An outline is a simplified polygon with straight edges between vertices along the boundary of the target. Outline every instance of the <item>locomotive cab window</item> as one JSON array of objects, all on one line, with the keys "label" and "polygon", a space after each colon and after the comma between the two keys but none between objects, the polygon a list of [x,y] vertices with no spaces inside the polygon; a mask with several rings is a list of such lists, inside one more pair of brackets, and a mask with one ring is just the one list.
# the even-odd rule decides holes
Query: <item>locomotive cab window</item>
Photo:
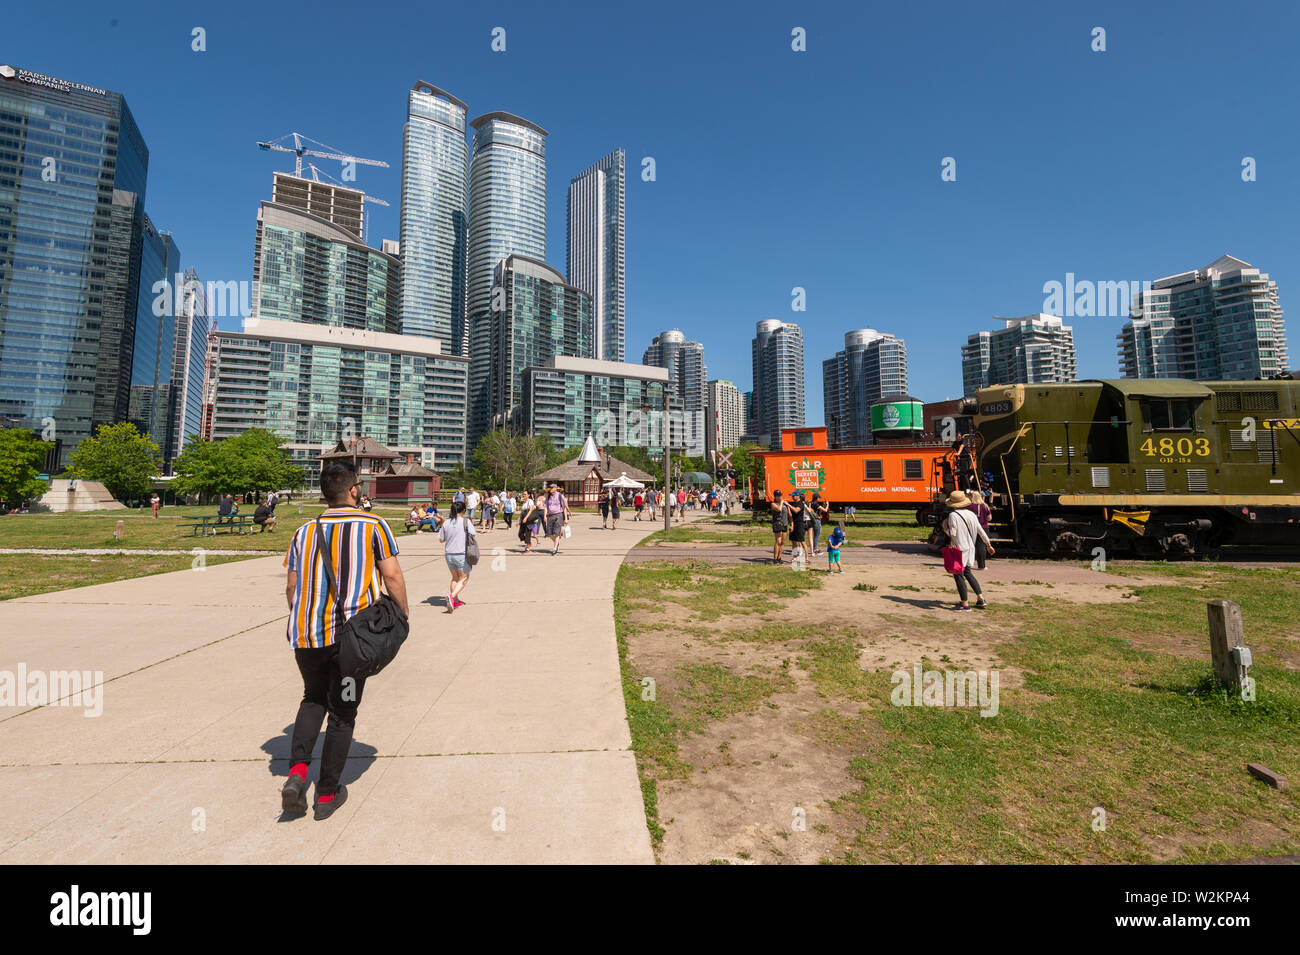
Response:
[{"label": "locomotive cab window", "polygon": [[1195,404],[1191,399],[1149,399],[1141,402],[1141,412],[1145,431],[1180,431],[1194,430]]}]

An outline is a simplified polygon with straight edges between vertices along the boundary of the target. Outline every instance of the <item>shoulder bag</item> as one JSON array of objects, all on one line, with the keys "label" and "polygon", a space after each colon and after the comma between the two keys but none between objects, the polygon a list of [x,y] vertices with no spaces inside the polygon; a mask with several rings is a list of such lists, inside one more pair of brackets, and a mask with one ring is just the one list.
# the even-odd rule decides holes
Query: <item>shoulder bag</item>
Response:
[{"label": "shoulder bag", "polygon": [[480,556],[479,544],[475,535],[471,533],[467,523],[465,534],[465,550],[464,555],[468,565],[473,566],[479,562]]},{"label": "shoulder bag", "polygon": [[[376,675],[392,662],[409,633],[409,622],[391,596],[381,592],[379,600],[349,618],[336,628],[336,641],[339,646],[339,667],[341,675],[361,678]],[[326,573],[328,584],[335,601],[336,612],[341,603],[338,585],[319,517],[315,521],[317,548]]]}]

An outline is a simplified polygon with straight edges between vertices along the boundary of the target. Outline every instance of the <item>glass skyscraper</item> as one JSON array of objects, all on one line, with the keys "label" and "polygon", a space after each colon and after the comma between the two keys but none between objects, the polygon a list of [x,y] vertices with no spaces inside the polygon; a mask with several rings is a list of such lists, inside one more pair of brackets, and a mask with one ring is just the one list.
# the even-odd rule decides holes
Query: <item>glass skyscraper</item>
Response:
[{"label": "glass skyscraper", "polygon": [[1159,279],[1140,293],[1132,309],[1132,318],[1117,336],[1123,377],[1177,377],[1202,380],[1264,378],[1287,371],[1288,355],[1284,322],[1276,285],[1265,272],[1227,254],[1206,267]]},{"label": "glass skyscraper", "polygon": [[498,265],[494,287],[503,290],[495,297],[503,307],[493,313],[490,428],[504,427],[520,432],[523,428],[520,418],[520,375],[525,368],[541,364],[556,356],[591,357],[593,346],[593,303],[589,294],[566,283],[563,275],[539,260],[511,254]]},{"label": "glass skyscraper", "polygon": [[129,409],[131,357],[138,303],[138,265],[149,152],[122,95],[6,65],[0,67],[0,416],[6,425],[43,430],[46,418],[53,419],[63,458],[98,425],[126,419]]},{"label": "glass skyscraper", "polygon": [[882,397],[906,394],[908,387],[906,348],[903,339],[871,329],[846,332],[844,349],[823,362],[823,382],[824,410],[830,443],[834,446],[863,446],[873,443],[869,408]]},{"label": "glass skyscraper", "polygon": [[[665,391],[672,392],[666,369],[636,364],[560,356],[524,370],[521,376],[522,418],[527,434],[549,434],[556,448],[576,447],[592,434],[599,446],[641,446],[656,454],[663,451]],[[674,447],[681,446],[681,435],[673,435]]]},{"label": "glass skyscraper", "polygon": [[146,214],[144,219],[138,282],[139,291],[134,332],[129,419],[158,445],[165,462],[172,458],[174,450],[171,439],[172,381],[176,326],[174,280],[180,273],[180,254],[171,235],[159,232]]},{"label": "glass skyscraper", "polygon": [[798,325],[777,320],[765,320],[757,323],[755,337],[752,342],[752,357],[753,389],[752,418],[746,430],[761,443],[779,450],[781,429],[803,427],[805,423],[804,365],[802,330]]},{"label": "glass skyscraper", "polygon": [[625,361],[625,233],[626,155],[624,149],[617,149],[571,180],[567,196],[566,267],[570,283],[591,294],[596,312],[595,358],[613,361]]},{"label": "glass skyscraper", "polygon": [[191,437],[201,433],[207,345],[209,327],[205,291],[195,271],[187,268],[181,278],[181,306],[175,317],[176,329],[172,369],[172,414],[173,426],[171,440],[174,451],[173,457],[180,454]]},{"label": "glass skyscraper", "polygon": [[544,262],[546,257],[546,130],[522,118],[503,112],[493,112],[473,119],[474,138],[470,171],[467,289],[468,340],[470,357],[467,450],[471,452],[490,425],[491,412],[493,287],[497,264],[514,253]]},{"label": "glass skyscraper", "polygon": [[469,152],[466,137],[467,105],[450,94],[427,83],[417,82],[408,95],[407,119],[403,134],[402,185],[400,220],[400,247],[404,280],[400,310],[402,334],[439,339],[447,352],[466,355],[465,330]]}]

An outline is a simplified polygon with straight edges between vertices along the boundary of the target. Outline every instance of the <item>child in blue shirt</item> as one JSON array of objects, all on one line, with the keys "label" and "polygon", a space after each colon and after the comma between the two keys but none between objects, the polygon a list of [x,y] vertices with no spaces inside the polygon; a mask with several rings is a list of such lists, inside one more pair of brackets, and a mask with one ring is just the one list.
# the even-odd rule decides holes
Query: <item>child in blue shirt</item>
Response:
[{"label": "child in blue shirt", "polygon": [[837,524],[827,541],[828,572],[844,573],[840,562],[840,547],[847,540],[841,524]]}]

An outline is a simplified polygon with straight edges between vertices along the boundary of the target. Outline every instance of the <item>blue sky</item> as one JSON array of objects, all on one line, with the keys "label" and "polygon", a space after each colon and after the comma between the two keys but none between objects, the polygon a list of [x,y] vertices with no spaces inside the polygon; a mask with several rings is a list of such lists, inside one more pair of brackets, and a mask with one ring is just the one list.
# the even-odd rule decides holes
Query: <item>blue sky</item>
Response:
[{"label": "blue sky", "polygon": [[[256,214],[275,169],[290,169],[292,157],[259,151],[254,143],[295,130],[353,153],[386,160],[390,169],[359,168],[358,185],[393,205],[375,209],[369,239],[397,238],[401,139],[406,93],[418,78],[447,89],[468,103],[473,117],[499,108],[527,117],[549,130],[548,261],[564,267],[564,198],[569,178],[617,145],[628,150],[628,359],[636,361],[654,333],[675,326],[704,343],[710,374],[750,387],[750,347],[755,322],[768,317],[797,321],[804,329],[809,423],[822,422],[821,361],[842,346],[844,331],[870,326],[907,339],[912,394],[933,401],[961,393],[959,345],[993,318],[1039,312],[1048,280],[1141,281],[1205,265],[1227,252],[1262,268],[1278,282],[1284,311],[1300,283],[1296,229],[1300,144],[1295,121],[1297,7],[1287,3],[1119,3],[741,4],[483,3],[475,5],[317,3],[102,4],[71,1],[56,7],[13,3],[6,8],[0,61],[124,93],[151,149],[147,210],[205,280],[250,279]],[[1115,377],[1117,317],[1074,319],[1080,377]],[[792,28],[807,30],[807,52],[791,51]],[[806,289],[807,311],[791,311],[791,288]],[[206,29],[207,52],[191,51],[192,28]],[[1255,158],[1258,181],[1242,182],[1242,158]],[[939,178],[943,157],[956,159],[956,182]],[[491,51],[492,29],[506,28],[506,52]],[[638,175],[645,156],[655,157],[657,181]],[[1106,29],[1106,52],[1090,49],[1096,26]]]}]

